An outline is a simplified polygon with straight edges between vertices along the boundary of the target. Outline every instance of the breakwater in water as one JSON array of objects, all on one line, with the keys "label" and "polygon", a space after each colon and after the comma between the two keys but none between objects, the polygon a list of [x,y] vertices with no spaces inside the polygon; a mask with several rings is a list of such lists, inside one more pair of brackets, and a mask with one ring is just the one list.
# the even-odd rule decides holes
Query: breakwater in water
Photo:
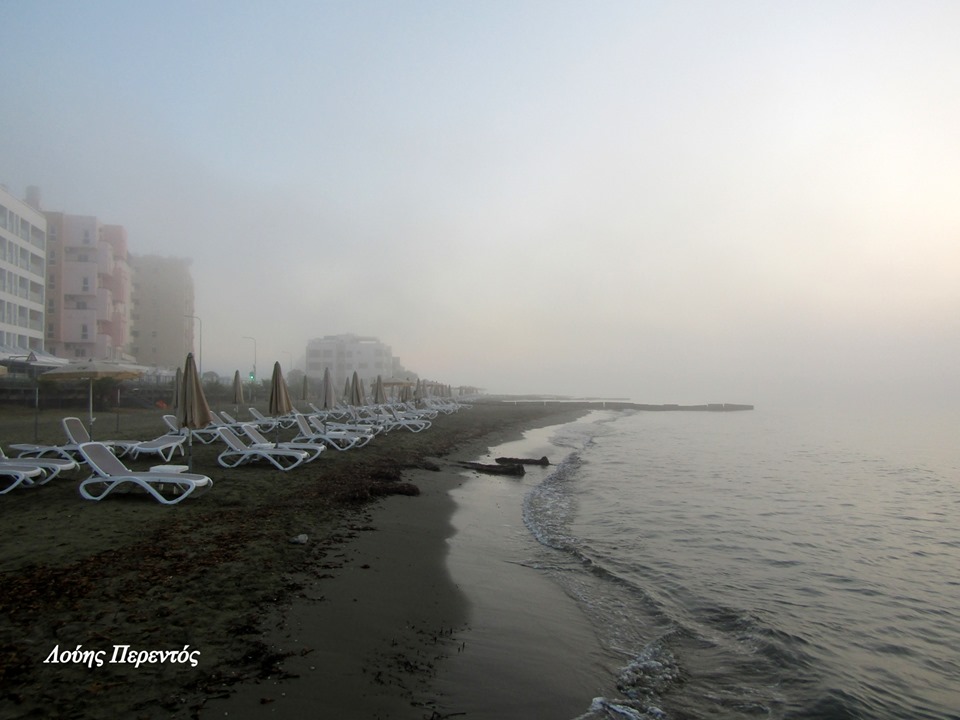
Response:
[{"label": "breakwater in water", "polygon": [[611,403],[604,402],[604,406],[608,408],[616,408],[620,407],[648,411],[696,411],[725,412],[753,410],[755,406],[748,404],[716,403],[693,405],[663,404]]},{"label": "breakwater in water", "polygon": [[575,398],[559,396],[488,396],[484,399],[518,403],[560,403],[581,404],[586,407],[617,410],[664,411],[690,411],[729,412],[754,410],[754,405],[750,404],[728,403],[713,403],[686,405],[678,404],[654,404],[638,403],[623,399],[585,398]]}]

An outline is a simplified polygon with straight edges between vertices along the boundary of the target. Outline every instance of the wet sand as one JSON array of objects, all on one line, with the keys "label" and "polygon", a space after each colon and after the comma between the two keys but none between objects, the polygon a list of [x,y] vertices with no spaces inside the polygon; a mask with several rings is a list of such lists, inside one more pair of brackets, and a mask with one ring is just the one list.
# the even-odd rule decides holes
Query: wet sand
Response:
[{"label": "wet sand", "polygon": [[[0,717],[282,717],[310,712],[332,717],[437,718],[456,711],[437,689],[437,669],[463,650],[461,637],[470,616],[469,600],[451,580],[445,564],[453,503],[449,491],[468,481],[449,461],[472,458],[526,428],[570,420],[585,412],[585,406],[480,403],[470,410],[438,418],[430,430],[415,435],[400,429],[355,452],[327,452],[318,461],[288,473],[257,467],[220,469],[213,446],[195,446],[195,470],[212,476],[216,486],[205,495],[168,508],[134,492],[93,504],[77,495],[78,473],[37,489],[19,489],[0,498],[0,629]],[[158,412],[130,413],[118,417],[103,415],[97,425],[97,436],[148,438],[163,433]],[[111,661],[125,644],[134,650],[199,651],[196,666],[175,660],[138,666]],[[33,414],[9,410],[0,421],[5,443],[33,440]],[[102,651],[103,666],[45,662],[54,648],[73,651]],[[60,442],[59,415],[41,415],[40,438]],[[290,537],[307,534],[307,544],[292,544]],[[158,461],[129,463],[144,469]]]},{"label": "wet sand", "polygon": [[492,463],[497,456],[538,458],[547,455],[553,464],[547,467],[528,466],[524,478],[493,478],[476,475],[450,493],[458,507],[452,519],[455,533],[449,540],[448,564],[453,580],[470,599],[469,624],[457,634],[464,648],[441,665],[434,686],[449,707],[474,720],[524,720],[528,718],[575,718],[586,712],[593,698],[609,690],[617,669],[600,646],[594,628],[574,600],[542,569],[553,565],[555,556],[532,536],[523,519],[524,498],[552,474],[567,453],[548,442],[555,429],[549,427],[529,432],[525,438],[494,447],[480,461]]}]

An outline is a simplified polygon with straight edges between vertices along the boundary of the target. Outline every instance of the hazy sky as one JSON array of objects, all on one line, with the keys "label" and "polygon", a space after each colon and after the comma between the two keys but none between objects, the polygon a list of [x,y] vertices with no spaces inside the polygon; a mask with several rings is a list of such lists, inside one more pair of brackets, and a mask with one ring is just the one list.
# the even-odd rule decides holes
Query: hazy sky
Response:
[{"label": "hazy sky", "polygon": [[255,335],[263,375],[275,359],[300,366],[308,338],[347,332],[377,336],[423,377],[499,391],[613,395],[653,402],[772,402],[789,397],[865,393],[957,401],[960,324],[960,2],[678,2],[610,1],[170,2],[2,0],[4,61],[0,67],[0,180],[20,197],[31,183],[42,188],[44,207],[126,226],[132,252],[192,257],[206,371],[249,367]]}]

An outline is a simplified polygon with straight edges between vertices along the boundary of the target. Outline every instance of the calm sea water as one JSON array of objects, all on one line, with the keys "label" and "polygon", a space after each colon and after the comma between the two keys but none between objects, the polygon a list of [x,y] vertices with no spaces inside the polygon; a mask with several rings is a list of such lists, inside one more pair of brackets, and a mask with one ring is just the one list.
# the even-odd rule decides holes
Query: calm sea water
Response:
[{"label": "calm sea water", "polygon": [[616,674],[608,690],[583,709],[582,718],[960,718],[960,454],[956,418],[757,411],[735,413],[598,411],[576,423],[550,429],[549,442],[562,462],[534,477],[523,497],[523,522],[539,548],[529,563],[563,587],[590,620]]}]

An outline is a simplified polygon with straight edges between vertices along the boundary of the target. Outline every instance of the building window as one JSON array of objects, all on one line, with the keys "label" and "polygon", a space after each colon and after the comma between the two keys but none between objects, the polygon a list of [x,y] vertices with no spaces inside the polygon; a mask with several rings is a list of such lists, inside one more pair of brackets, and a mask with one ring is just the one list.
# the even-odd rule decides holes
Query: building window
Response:
[{"label": "building window", "polygon": [[82,280],[82,291],[85,292],[89,292],[90,288],[90,281],[88,277],[83,277]]},{"label": "building window", "polygon": [[82,324],[81,327],[81,339],[84,340],[88,340],[88,325],[86,324]]}]

